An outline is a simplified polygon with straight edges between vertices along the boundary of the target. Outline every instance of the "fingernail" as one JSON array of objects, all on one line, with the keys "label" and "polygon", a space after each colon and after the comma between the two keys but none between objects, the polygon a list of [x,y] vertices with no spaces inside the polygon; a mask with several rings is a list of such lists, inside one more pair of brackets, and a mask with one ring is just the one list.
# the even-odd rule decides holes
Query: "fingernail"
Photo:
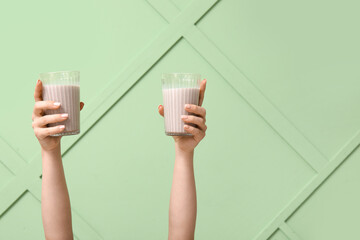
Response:
[{"label": "fingernail", "polygon": [[188,119],[188,116],[187,115],[183,115],[182,114],[181,119],[186,120],[184,119]]},{"label": "fingernail", "polygon": [[189,126],[188,125],[184,125],[185,130],[186,129],[189,129]]},{"label": "fingernail", "polygon": [[185,108],[190,109],[191,108],[190,104],[186,104],[185,107]]},{"label": "fingernail", "polygon": [[160,109],[161,105],[158,105],[158,109]]},{"label": "fingernail", "polygon": [[59,125],[60,130],[61,129],[64,129],[65,127],[65,125]]},{"label": "fingernail", "polygon": [[56,102],[52,105],[56,106],[60,106],[60,102]]},{"label": "fingernail", "polygon": [[41,81],[38,79],[36,83],[37,84]]},{"label": "fingernail", "polygon": [[67,118],[68,116],[68,114],[61,114],[62,119],[63,118]]}]

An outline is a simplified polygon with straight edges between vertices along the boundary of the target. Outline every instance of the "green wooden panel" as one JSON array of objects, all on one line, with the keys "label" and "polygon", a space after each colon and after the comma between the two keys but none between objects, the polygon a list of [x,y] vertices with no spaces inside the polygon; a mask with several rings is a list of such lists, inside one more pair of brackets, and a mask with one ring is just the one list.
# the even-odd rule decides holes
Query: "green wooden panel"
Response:
[{"label": "green wooden panel", "polygon": [[290,239],[286,237],[286,236],[281,230],[277,230],[268,240],[290,240]]},{"label": "green wooden panel", "polygon": [[360,152],[357,148],[337,170],[311,197],[300,209],[295,212],[287,222],[289,226],[300,235],[302,239],[311,240],[326,239],[326,240],[349,239],[360,239],[360,234],[358,230],[358,226],[360,211],[359,205],[360,199],[360,193],[358,186],[360,179],[359,173],[360,163]]},{"label": "green wooden panel", "polygon": [[9,181],[10,181],[13,176],[13,175],[9,169],[1,162],[1,158],[0,161],[0,190],[5,186],[6,186]]},{"label": "green wooden panel", "polygon": [[16,174],[20,168],[24,167],[26,165],[26,161],[17,153],[15,149],[11,146],[0,136],[0,160],[8,169],[10,173]]},{"label": "green wooden panel", "polygon": [[226,55],[279,109],[289,120],[329,158],[333,157],[337,151],[360,127],[360,114],[357,110],[358,106],[351,103],[360,101],[359,88],[359,80],[360,74],[357,70],[360,62],[360,49],[358,43],[360,39],[360,33],[356,30],[360,19],[358,12],[360,5],[358,1],[349,0],[343,1],[328,1],[324,0],[316,1],[293,1],[281,0],[271,1],[261,0],[257,1],[247,0],[228,0],[221,2],[197,25]]},{"label": "green wooden panel", "polygon": [[89,104],[97,94],[142,52],[166,26],[164,21],[145,1],[137,0],[115,1],[111,0],[101,1],[75,1],[68,0],[60,2],[41,0],[24,1],[20,7],[18,1],[7,1],[0,10],[1,34],[1,56],[0,60],[2,65],[2,82],[6,80],[6,86],[9,91],[1,92],[0,101],[5,102],[12,98],[12,106],[8,107],[7,114],[2,115],[1,123],[17,126],[17,132],[10,128],[1,128],[0,133],[17,151],[23,157],[30,160],[38,146],[31,129],[31,114],[33,105],[32,90],[40,72],[73,69],[81,71],[81,98]]},{"label": "green wooden panel", "polygon": [[171,2],[179,9],[183,10],[189,3],[190,2],[192,1],[189,0],[170,0],[170,2]]},{"label": "green wooden panel", "polygon": [[41,223],[41,209],[40,202],[32,196],[32,194],[26,191],[14,204],[11,209],[12,210],[7,212],[1,217],[0,232],[0,239],[8,240],[31,239],[44,239],[44,235]]},{"label": "green wooden panel", "polygon": [[[132,236],[136,239],[150,237],[157,239],[166,237],[167,214],[173,159],[172,139],[165,136],[163,132],[163,122],[156,112],[157,106],[161,102],[160,74],[168,69],[172,71],[200,71],[209,81],[205,105],[208,109],[208,137],[198,148],[196,164],[199,208],[197,235],[197,239],[218,239],[222,237],[229,239],[249,239],[255,235],[311,178],[314,173],[311,169],[241,98],[192,48],[185,40],[181,40],[160,62],[137,83],[127,95],[119,102],[65,156],[66,169],[71,169],[67,176],[68,181],[73,183],[69,187],[72,198],[73,205],[78,211],[104,238]],[[238,139],[230,142],[224,139]],[[142,231],[135,231],[141,225]],[[107,218],[109,222],[102,221]],[[143,96],[141,101],[138,96]]]},{"label": "green wooden panel", "polygon": [[[325,188],[322,201],[338,192],[338,202],[330,201],[326,213],[354,222],[358,210],[355,200],[343,203],[355,209],[354,213],[340,212],[343,193],[339,187],[345,182],[335,175],[325,180],[335,170],[345,175],[351,169],[336,168],[360,142],[358,104],[359,75],[356,69],[359,62],[358,32],[354,30],[359,17],[355,15],[357,7],[356,1],[334,2],[316,2],[208,0],[175,0],[97,1],[57,2],[37,0],[23,4],[20,9],[17,2],[8,2],[0,10],[2,32],[0,61],[4,67],[2,84],[8,89],[0,97],[1,109],[5,109],[1,122],[0,135],[0,228],[0,235],[15,232],[16,239],[42,239],[42,235],[39,203],[41,164],[38,146],[30,127],[33,86],[39,72],[66,69],[78,69],[82,72],[81,90],[86,106],[82,114],[82,132],[79,136],[63,138],[64,162],[73,209],[74,231],[77,239],[165,239],[167,234],[167,213],[173,163],[173,141],[164,135],[163,122],[157,113],[157,105],[161,103],[160,76],[163,72],[201,72],[208,80],[205,106],[208,111],[208,136],[197,150],[195,163],[198,192],[198,217],[196,239],[246,239],[299,240],[307,237],[339,236],[344,228],[335,228],[341,222],[331,221],[325,222],[335,233],[316,227],[308,228],[306,220],[314,210],[318,215],[312,226],[324,216],[323,209],[316,197],[326,185],[332,186],[331,190]],[[13,222],[22,213],[25,222]],[[28,238],[27,227],[37,229]],[[287,218],[300,206],[299,210],[285,223]],[[357,237],[350,230],[346,236]],[[360,166],[353,165],[353,173]],[[315,194],[310,194],[320,186]]]}]

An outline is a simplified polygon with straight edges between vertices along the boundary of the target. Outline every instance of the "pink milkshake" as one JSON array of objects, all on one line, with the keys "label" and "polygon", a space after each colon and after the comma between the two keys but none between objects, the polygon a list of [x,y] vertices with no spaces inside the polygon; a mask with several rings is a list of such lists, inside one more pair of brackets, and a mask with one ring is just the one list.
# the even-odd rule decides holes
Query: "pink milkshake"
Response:
[{"label": "pink milkshake", "polygon": [[193,104],[198,105],[200,89],[200,74],[178,73],[173,74],[163,74],[162,80],[163,84],[163,95],[164,115],[165,131],[166,135],[173,136],[192,136],[192,134],[187,133],[184,129],[185,124],[181,118],[182,115],[190,115],[185,109],[185,104]]},{"label": "pink milkshake", "polygon": [[51,101],[60,102],[61,104],[60,108],[56,110],[46,110],[45,115],[66,113],[69,115],[68,119],[62,122],[48,124],[49,127],[52,127],[60,125],[65,125],[65,130],[62,132],[52,136],[58,136],[79,134],[80,130],[80,87],[75,85],[44,85],[43,88],[43,98],[46,102],[47,100]]},{"label": "pink milkshake", "polygon": [[172,89],[164,89],[163,92],[164,118],[165,116],[165,131],[167,135],[192,135],[184,131],[184,127],[185,123],[181,120],[181,115],[189,115],[189,113],[184,109],[186,104],[193,104],[198,105],[199,95],[199,89],[195,88],[176,88]]},{"label": "pink milkshake", "polygon": [[55,110],[46,110],[45,115],[68,113],[68,119],[64,121],[56,123],[48,124],[48,127],[52,127],[60,125],[65,125],[64,131],[58,134],[52,135],[53,136],[57,136],[72,135],[80,133],[80,96],[79,75],[79,71],[62,71],[58,72],[54,72],[44,73],[40,74],[40,78],[43,84],[43,101],[49,101],[60,102],[60,108]]}]

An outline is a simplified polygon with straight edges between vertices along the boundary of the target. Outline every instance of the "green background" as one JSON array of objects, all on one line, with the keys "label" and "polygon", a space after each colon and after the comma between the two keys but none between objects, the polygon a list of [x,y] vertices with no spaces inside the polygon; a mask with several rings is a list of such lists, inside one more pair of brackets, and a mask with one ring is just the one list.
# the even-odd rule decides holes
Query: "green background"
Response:
[{"label": "green background", "polygon": [[157,114],[157,106],[162,102],[160,78],[162,72],[199,72],[208,82],[204,105],[207,110],[208,135],[196,150],[195,163],[198,200],[196,239],[287,240],[360,240],[358,228],[360,212],[360,152],[357,148],[360,142],[360,71],[359,2],[354,0],[335,1],[315,0],[294,1],[284,0],[123,0],[58,1],[35,0],[31,1],[8,1],[0,3],[1,53],[0,183],[0,240],[43,239],[40,205],[41,187],[41,162],[38,144],[31,128],[34,86],[40,72],[78,69],[81,73],[81,99],[86,103],[81,115],[81,135],[62,138],[63,158],[73,211],[73,226],[76,239],[166,239],[168,206],[174,157],[172,138],[164,136],[163,119]]}]

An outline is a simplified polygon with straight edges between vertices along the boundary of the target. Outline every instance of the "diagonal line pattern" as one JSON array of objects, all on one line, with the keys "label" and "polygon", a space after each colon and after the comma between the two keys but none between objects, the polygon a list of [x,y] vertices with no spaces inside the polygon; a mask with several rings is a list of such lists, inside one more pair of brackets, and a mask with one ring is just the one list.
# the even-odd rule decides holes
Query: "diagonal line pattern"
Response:
[{"label": "diagonal line pattern", "polygon": [[[224,77],[224,78],[249,104],[285,141],[296,152],[318,173],[327,163],[327,160],[322,153],[317,150],[312,143],[307,140],[285,117],[281,112],[268,101],[264,96],[228,59],[210,40],[193,25],[185,32],[184,37],[217,72]],[[176,9],[172,9],[171,15],[167,12],[163,12],[162,4],[157,0],[150,1],[154,8],[161,7],[156,9],[167,21],[171,22],[172,16],[176,14]]]},{"label": "diagonal line pattern", "polygon": [[328,162],[324,155],[317,150],[312,143],[303,136],[286,118],[271,102],[267,100],[264,96],[224,55],[209,39],[194,26],[183,36],[188,40],[188,41],[221,76],[233,87],[235,91],[239,93],[245,100],[284,141],[296,152],[301,156],[303,160],[309,164],[314,171],[319,172]]},{"label": "diagonal line pattern", "polygon": [[[313,169],[319,173],[300,193],[255,239],[265,239],[279,227],[286,233],[291,235],[291,229],[287,228],[285,221],[310,195],[345,159],[360,142],[360,133],[352,140],[338,153],[334,159],[330,162],[315,148],[313,144],[302,135],[281,113],[232,63],[206,36],[197,29],[194,25],[204,14],[216,4],[216,0],[208,1],[204,0],[194,1],[181,13],[170,1],[156,0],[148,0],[149,4],[169,23],[167,29],[126,69],[103,90],[89,105],[88,111],[84,115],[85,119],[82,123],[83,132],[76,139],[66,139],[63,143],[63,155],[86,134],[107,111],[140,80],[143,75],[152,68],[171,47],[183,36],[204,58],[254,109]],[[14,165],[10,162],[5,163],[16,175],[14,180],[8,184],[1,194],[6,197],[0,199],[0,215],[28,188],[38,199],[41,194],[39,188],[41,182],[38,178],[41,172],[40,154],[36,154],[29,164],[19,162]],[[96,232],[73,211],[74,223],[83,227],[77,237],[87,239],[100,239]],[[118,81],[118,79],[125,79],[125,81]]]},{"label": "diagonal line pattern", "polygon": [[[18,181],[13,181],[5,187],[2,192],[6,192],[6,195],[2,195],[0,199],[0,206],[7,206],[1,210],[3,215],[16,201],[18,199],[25,193],[27,188],[32,195],[40,201],[41,197],[41,181],[38,177],[36,182],[40,187],[36,188],[31,186],[29,188],[21,178],[17,178]],[[14,175],[18,175],[24,177],[24,173],[21,168],[27,164],[27,163],[18,157],[18,155],[10,148],[2,148],[3,151],[0,153],[6,153],[7,158],[4,159],[10,159],[9,162],[6,162],[10,167]],[[89,225],[76,214],[73,213],[73,220],[77,227],[73,233],[77,236],[88,236],[83,239],[94,239],[94,238],[89,238],[89,233],[93,233],[90,228]],[[82,226],[80,228],[77,226]],[[98,239],[102,238],[95,238]]]},{"label": "diagonal line pattern", "polygon": [[12,172],[12,174],[16,175],[18,170],[26,166],[27,163],[22,159],[4,139],[0,136],[0,156],[5,156],[0,158],[1,162]]},{"label": "diagonal line pattern", "polygon": [[[327,160],[322,153],[317,150],[312,143],[303,136],[267,98],[243,75],[221,51],[202,33],[198,29],[196,26],[192,25],[184,35],[185,38],[204,59],[235,89],[248,103],[289,145],[293,149],[317,172],[327,164]],[[162,8],[156,9],[167,21],[171,22],[168,12],[163,12],[162,4],[157,0],[152,0],[151,3],[155,2],[153,6],[155,8],[159,6]],[[173,12],[172,15],[177,14]]]},{"label": "diagonal line pattern", "polygon": [[311,195],[324,181],[333,174],[336,170],[350,155],[350,154],[356,150],[360,143],[360,130],[336,155],[322,171],[306,186],[299,193],[271,222],[253,239],[256,240],[264,240],[276,230],[278,226],[282,224],[297,210]]},{"label": "diagonal line pattern", "polygon": [[38,168],[33,168],[32,171],[29,171],[30,164],[25,164],[24,167],[13,170],[17,173],[16,174],[12,180],[3,188],[0,194],[2,196],[0,199],[0,217],[4,213],[15,200],[28,189],[29,183],[33,180],[38,178],[39,174],[35,174],[33,170],[37,170],[41,172],[41,167],[40,160],[38,165],[35,166]]},{"label": "diagonal line pattern", "polygon": [[178,8],[174,5],[174,3],[169,0],[168,1],[160,0],[146,0],[149,4],[160,16],[164,18],[164,20],[168,22],[169,23],[173,21],[180,12]]},{"label": "diagonal line pattern", "polygon": [[[100,240],[103,238],[102,237],[98,235],[98,234],[73,208],[72,210],[72,220],[74,228],[74,230],[73,228],[74,234],[77,239],[89,239]],[[32,185],[28,187],[28,191],[40,202],[41,202],[41,179],[39,178],[35,181],[34,181]]]},{"label": "diagonal line pattern", "polygon": [[[216,48],[214,44],[193,25],[188,32],[185,32],[184,36],[189,42],[205,59],[211,65],[233,86],[264,119],[299,155],[303,157],[315,171],[320,172],[314,179],[295,199],[267,228],[255,238],[256,240],[265,239],[279,227],[291,239],[300,239],[289,227],[284,221],[320,186],[322,182],[326,180],[347,157],[360,143],[360,134],[358,134],[347,144],[343,147],[329,164],[324,155],[317,150],[315,146],[298,131],[266,98],[260,91],[255,88],[235,66],[222,54],[220,50]],[[162,12],[161,8],[156,8],[168,22],[172,22],[168,14]],[[231,81],[235,75],[243,82],[240,84],[236,81]],[[155,9],[160,2],[156,1]],[[275,119],[271,118],[276,115]]]},{"label": "diagonal line pattern", "polygon": [[[82,129],[86,129],[82,133],[75,138],[69,139],[64,139],[62,146],[62,155],[65,155],[67,151],[89,131],[107,112],[123,96],[137,83],[145,73],[151,69],[153,65],[157,63],[166,52],[181,38],[185,31],[203,16],[218,0],[199,0],[193,2],[171,22],[164,32],[162,32],[152,44],[114,80],[110,82],[106,88],[88,105],[88,109],[83,116],[84,121],[81,121]],[[39,190],[42,182],[38,180],[41,173],[41,156],[38,152],[31,160],[29,164],[21,167],[14,178],[3,190],[0,194],[7,197],[0,199],[0,217],[22,193],[28,189],[38,198],[41,194]],[[90,225],[85,228],[91,229]],[[85,222],[79,220],[80,224]],[[120,82],[119,79],[126,79]]]},{"label": "diagonal line pattern", "polygon": [[289,239],[294,240],[301,240],[301,239],[288,225],[284,222],[283,224],[279,226],[279,228]]},{"label": "diagonal line pattern", "polygon": [[[318,173],[313,179],[284,209],[267,227],[253,239],[260,240],[266,239],[279,227],[288,234],[291,239],[300,239],[289,227],[285,222],[288,217],[323,183],[360,143],[360,132],[343,147],[331,161],[328,161],[322,153],[304,136],[292,124],[255,86],[248,80],[216,46],[202,33],[194,26],[194,25],[183,34],[185,38],[204,59],[238,92],[254,109],[289,145],[293,149]],[[162,12],[161,7],[156,10],[171,23],[171,20],[166,13]],[[156,0],[156,4],[154,4],[154,8],[159,4],[159,0]]]},{"label": "diagonal line pattern", "polygon": [[[311,182],[283,211],[265,230],[254,239],[258,240],[267,239],[279,226],[279,225],[284,227],[284,222],[316,189],[326,178],[330,176],[333,172],[360,143],[360,133],[344,147],[340,151],[332,160],[327,161],[319,151],[305,138],[279,113],[280,115],[274,118],[272,117],[276,111],[270,113],[272,107],[265,103],[265,97],[263,102],[258,103],[259,108],[254,108],[258,113],[263,116],[264,120],[268,122],[291,147],[315,170],[319,173]],[[201,55],[209,61],[209,62],[225,79],[234,79],[230,76],[236,76],[241,77],[238,71],[231,66],[221,66],[222,64],[216,65],[216,60],[226,62],[226,59],[222,58],[220,51],[215,49],[211,42],[194,26],[191,30],[184,35],[184,36],[195,49],[199,51]],[[248,92],[249,88],[253,91],[255,91],[253,87],[249,87],[249,85],[242,85],[233,80],[230,80],[230,83],[242,96],[252,94]],[[256,104],[258,100],[252,96],[246,99],[253,107],[255,102]],[[212,57],[214,61],[208,60]],[[271,109],[263,109],[268,107]],[[242,92],[238,90],[243,89]],[[264,104],[264,106],[259,105]]]}]

